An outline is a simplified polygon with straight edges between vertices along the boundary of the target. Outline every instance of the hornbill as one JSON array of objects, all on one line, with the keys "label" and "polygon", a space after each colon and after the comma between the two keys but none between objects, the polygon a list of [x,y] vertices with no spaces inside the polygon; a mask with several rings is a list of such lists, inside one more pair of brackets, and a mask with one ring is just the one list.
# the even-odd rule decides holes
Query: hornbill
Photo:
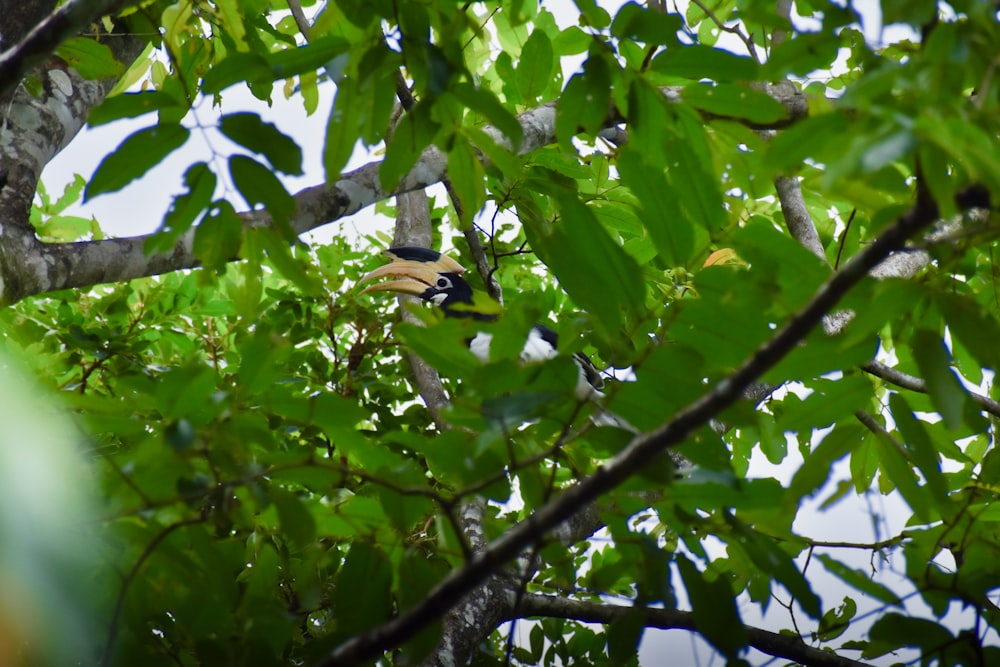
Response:
[{"label": "hornbill", "polygon": [[[383,253],[393,261],[369,273],[361,279],[361,283],[389,276],[398,279],[374,284],[366,288],[361,292],[388,291],[414,295],[441,308],[446,317],[469,318],[486,322],[496,321],[498,315],[494,312],[484,312],[475,309],[474,293],[468,282],[461,277],[466,269],[450,257],[428,248],[403,246],[390,248]],[[520,356],[521,363],[541,361],[557,356],[558,335],[552,329],[537,323],[530,330]],[[579,369],[579,376],[574,394],[579,401],[591,400],[597,402],[602,398],[603,379],[599,370],[585,354],[577,352],[572,356]],[[469,342],[470,351],[483,362],[488,362],[492,333],[478,332]],[[602,410],[594,422],[600,425],[612,425],[630,430],[635,430],[620,418]]]}]

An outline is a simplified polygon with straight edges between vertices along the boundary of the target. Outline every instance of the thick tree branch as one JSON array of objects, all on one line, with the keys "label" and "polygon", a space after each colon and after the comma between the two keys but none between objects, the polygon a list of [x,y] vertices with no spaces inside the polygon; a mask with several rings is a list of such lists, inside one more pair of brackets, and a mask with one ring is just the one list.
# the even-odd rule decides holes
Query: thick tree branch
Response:
[{"label": "thick tree branch", "polygon": [[0,53],[17,44],[37,25],[47,18],[56,8],[57,4],[56,0],[35,0],[31,2],[5,3],[4,12],[0,13]]},{"label": "thick tree branch", "polygon": [[[393,246],[413,246],[430,247],[432,234],[427,195],[422,189],[397,196],[397,216],[396,229],[393,241]],[[441,416],[441,411],[448,403],[448,399],[444,391],[437,371],[411,350],[407,350],[407,358],[410,364],[416,386],[439,430],[448,428]],[[421,303],[418,298],[407,295],[399,295],[401,318],[406,322],[419,325],[419,321],[406,306]]]},{"label": "thick tree branch", "polygon": [[[429,666],[443,664],[466,664],[484,638],[498,625],[509,608],[504,582],[500,576],[493,576],[473,589],[461,602],[443,616],[441,640],[421,664]],[[397,217],[393,244],[431,247],[432,231],[428,199],[424,189],[397,195]],[[407,353],[416,386],[438,428],[442,430],[449,428],[440,412],[449,403],[437,371],[410,349]],[[480,496],[464,501],[458,508],[458,523],[469,554],[475,555],[488,545],[484,529],[485,501]],[[417,318],[407,308],[401,307],[402,320],[418,324]],[[420,303],[416,297],[399,295],[401,306],[407,303]]]},{"label": "thick tree branch", "polygon": [[[609,624],[635,611],[635,607],[610,605],[535,594],[525,596],[519,609],[518,617],[546,617],[570,619],[584,622]],[[785,658],[810,667],[861,667],[866,664],[846,658],[830,652],[808,646],[800,637],[771,632],[755,627],[745,626],[751,646],[762,652],[775,657]],[[692,612],[651,608],[641,609],[646,627],[697,631]]]},{"label": "thick tree branch", "polygon": [[[29,69],[47,59],[63,41],[78,34],[87,26],[101,17],[118,11],[127,4],[124,0],[70,0],[37,25],[14,46],[6,49],[0,56],[0,100],[6,99],[12,89],[18,84]],[[4,41],[0,44],[6,46],[7,35],[0,35]]]},{"label": "thick tree branch", "polygon": [[[121,281],[199,266],[193,250],[195,230],[191,229],[179,239],[170,252],[145,256],[143,248],[148,236],[62,244],[42,244],[25,234],[19,239],[0,239],[0,243],[10,246],[0,267],[4,275],[0,304],[9,304],[31,295],[62,289],[87,287],[100,283]],[[294,195],[296,211],[289,223],[298,235],[353,214],[366,207],[391,196],[423,189],[447,178],[447,155],[433,145],[425,151],[412,170],[391,190],[384,188],[377,176],[382,162],[373,162],[344,174],[337,182],[305,188]],[[490,125],[481,129],[496,143],[522,155],[555,142],[555,103],[549,103],[520,114],[518,120],[523,130],[522,142],[515,148],[503,133]],[[774,97],[786,107],[789,119],[776,125],[785,125],[806,115],[805,97],[797,90],[774,91]],[[239,214],[245,227],[265,226],[272,223],[267,211],[253,211]],[[606,125],[611,126],[623,120],[618,110],[610,110]],[[668,99],[679,100],[678,89],[663,88]]]},{"label": "thick tree branch", "polygon": [[[372,658],[387,649],[398,645],[448,610],[471,588],[479,584],[530,545],[544,539],[545,534],[587,504],[619,485],[669,448],[683,442],[688,435],[738,400],[750,385],[791,351],[809,333],[849,290],[883,259],[937,219],[939,209],[923,193],[912,208],[858,253],[820,287],[806,306],[781,327],[772,338],[747,359],[726,379],[718,383],[707,393],[681,410],[670,420],[655,430],[636,436],[631,443],[588,478],[569,488],[498,538],[474,558],[440,582],[420,604],[370,632],[355,637],[339,646],[323,665],[345,665]],[[961,193],[963,200],[973,199],[981,207],[988,198],[981,189]]]}]

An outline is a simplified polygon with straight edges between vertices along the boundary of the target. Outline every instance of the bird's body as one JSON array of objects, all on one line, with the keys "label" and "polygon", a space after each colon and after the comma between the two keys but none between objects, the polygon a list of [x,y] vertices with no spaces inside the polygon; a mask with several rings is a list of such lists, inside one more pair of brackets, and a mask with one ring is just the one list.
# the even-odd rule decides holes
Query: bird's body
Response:
[{"label": "bird's body", "polygon": [[[413,247],[394,247],[384,252],[394,261],[373,271],[363,278],[362,282],[388,276],[398,279],[369,286],[363,292],[390,291],[414,295],[441,308],[446,317],[469,318],[486,322],[496,321],[497,312],[486,312],[476,309],[476,301],[471,285],[460,276],[466,270],[450,257],[429,249]],[[539,362],[558,356],[558,334],[540,323],[530,329],[520,356],[521,363]],[[574,392],[577,400],[598,402],[605,396],[601,391],[604,383],[599,370],[585,354],[578,352],[572,356],[579,369],[579,377]],[[491,332],[480,331],[469,342],[470,351],[483,362],[490,361]],[[602,411],[597,423],[635,430],[618,418]]]},{"label": "bird's body", "polygon": [[[558,333],[543,325],[537,324],[530,329],[519,357],[522,363],[540,362],[558,356]],[[599,371],[587,356],[579,352],[573,355],[579,369],[579,377],[573,395],[580,401],[602,398],[603,380]],[[493,335],[487,332],[479,332],[469,342],[469,348],[473,355],[485,363],[490,361],[490,346]]]}]

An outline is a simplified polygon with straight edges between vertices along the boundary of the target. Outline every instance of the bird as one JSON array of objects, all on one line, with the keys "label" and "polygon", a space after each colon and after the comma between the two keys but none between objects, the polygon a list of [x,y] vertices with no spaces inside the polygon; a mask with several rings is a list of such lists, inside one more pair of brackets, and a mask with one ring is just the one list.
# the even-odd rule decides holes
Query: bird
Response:
[{"label": "bird", "polygon": [[[449,256],[428,248],[409,246],[396,246],[382,252],[391,262],[372,271],[361,279],[359,285],[388,276],[396,279],[375,283],[362,290],[361,294],[384,291],[413,295],[440,308],[445,317],[468,318],[486,323],[499,319],[499,308],[482,309],[483,298],[478,299],[470,284],[461,276],[466,270],[461,264]],[[594,421],[596,425],[608,425],[635,431],[627,422],[600,407],[603,395],[604,382],[601,372],[586,354],[576,351],[572,356],[580,372],[573,395],[581,402],[590,401],[599,406]],[[558,357],[558,333],[545,325],[535,324],[529,331],[519,358],[523,365]],[[483,363],[490,361],[490,345],[493,335],[486,331],[481,331],[468,341],[470,351]]]}]

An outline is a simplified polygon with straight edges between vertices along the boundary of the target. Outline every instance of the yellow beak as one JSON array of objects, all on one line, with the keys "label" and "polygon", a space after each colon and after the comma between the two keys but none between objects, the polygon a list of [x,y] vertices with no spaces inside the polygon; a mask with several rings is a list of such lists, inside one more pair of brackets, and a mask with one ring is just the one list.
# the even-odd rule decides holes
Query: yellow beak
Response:
[{"label": "yellow beak", "polygon": [[465,272],[465,268],[453,259],[443,254],[438,260],[425,262],[401,259],[386,250],[385,254],[393,259],[391,263],[374,270],[363,277],[359,284],[387,276],[397,277],[401,279],[371,285],[363,290],[361,294],[379,291],[389,291],[410,294],[419,296],[430,287],[435,286],[439,273],[449,273],[460,274]]}]

